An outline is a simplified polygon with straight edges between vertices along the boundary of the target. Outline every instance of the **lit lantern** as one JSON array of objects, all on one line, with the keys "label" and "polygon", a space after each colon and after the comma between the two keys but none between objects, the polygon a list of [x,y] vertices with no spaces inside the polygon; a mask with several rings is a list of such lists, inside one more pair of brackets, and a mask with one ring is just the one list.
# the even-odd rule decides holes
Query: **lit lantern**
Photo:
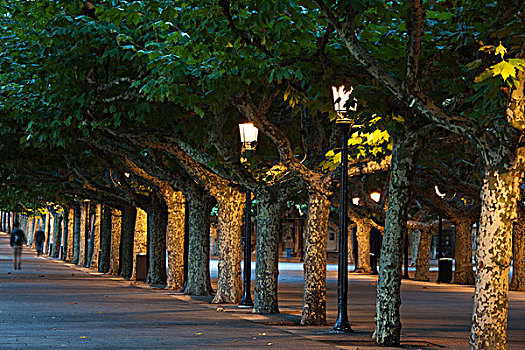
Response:
[{"label": "lit lantern", "polygon": [[258,135],[258,129],[251,123],[242,123],[244,124],[239,124],[239,128],[241,140],[243,147],[244,150],[253,150],[256,148]]},{"label": "lit lantern", "polygon": [[347,117],[347,111],[357,111],[357,101],[355,98],[353,99],[354,105],[349,107],[348,103],[351,95],[353,91],[353,87],[351,87],[349,91],[345,91],[344,84],[338,88],[332,86],[333,95],[334,99],[334,107],[337,114],[337,118],[336,123],[350,123],[353,121]]},{"label": "lit lantern", "polygon": [[377,203],[379,203],[381,196],[382,195],[378,192],[372,192],[370,195],[371,199]]}]

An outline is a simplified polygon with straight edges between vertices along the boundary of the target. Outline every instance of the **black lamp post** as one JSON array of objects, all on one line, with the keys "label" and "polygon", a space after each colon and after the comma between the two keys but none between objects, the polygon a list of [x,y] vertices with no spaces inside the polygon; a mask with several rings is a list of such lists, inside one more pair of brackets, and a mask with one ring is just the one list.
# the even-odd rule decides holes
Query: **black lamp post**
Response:
[{"label": "black lamp post", "polygon": [[[253,307],[253,302],[251,296],[251,198],[252,192],[247,188],[246,193],[245,220],[244,243],[244,292],[238,307],[243,308],[249,308]],[[239,124],[241,140],[243,145],[242,152],[255,150],[258,133],[258,129],[251,123]]]},{"label": "black lamp post", "polygon": [[340,125],[342,133],[341,173],[340,194],[339,240],[338,273],[338,313],[336,322],[331,332],[334,333],[341,333],[352,332],[349,322],[347,312],[348,278],[348,242],[347,219],[347,179],[348,181],[347,166],[348,159],[347,150],[348,134],[352,120],[346,117],[347,109],[355,111],[357,106],[348,108],[347,103],[349,100],[352,89],[348,92],[344,90],[344,85],[338,88],[332,87],[334,98],[334,103],[337,114],[337,118],[336,123]]}]

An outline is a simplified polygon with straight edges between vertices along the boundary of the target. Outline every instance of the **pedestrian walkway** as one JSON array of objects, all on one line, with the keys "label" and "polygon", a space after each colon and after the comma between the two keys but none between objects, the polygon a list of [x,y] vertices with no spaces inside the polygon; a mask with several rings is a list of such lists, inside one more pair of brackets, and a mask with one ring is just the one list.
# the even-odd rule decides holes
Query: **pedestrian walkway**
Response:
[{"label": "pedestrian walkway", "polygon": [[[37,257],[32,250],[24,249],[21,271],[13,270],[11,252],[6,234],[0,235],[0,349],[231,349],[260,349],[264,348],[289,349],[378,349],[372,340],[376,280],[374,276],[350,275],[349,294],[349,317],[355,333],[344,335],[329,334],[331,327],[299,327],[302,297],[302,272],[284,268],[280,275],[280,315],[265,316],[253,314],[234,305],[210,305],[211,298],[192,298],[173,291],[163,290],[105,275],[46,257]],[[472,287],[467,287],[405,281],[403,285],[403,302],[401,310],[403,325],[403,346],[410,349],[457,349],[468,348],[467,340],[472,304]],[[510,300],[509,331],[509,349],[525,349],[525,293],[512,293]],[[335,321],[336,297],[336,271],[328,271],[328,321]]]}]

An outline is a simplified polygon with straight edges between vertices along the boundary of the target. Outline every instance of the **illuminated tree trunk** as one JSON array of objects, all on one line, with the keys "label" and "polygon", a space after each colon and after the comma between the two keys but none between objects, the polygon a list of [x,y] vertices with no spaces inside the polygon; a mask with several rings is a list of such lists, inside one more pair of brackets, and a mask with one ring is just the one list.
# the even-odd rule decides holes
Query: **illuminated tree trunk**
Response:
[{"label": "illuminated tree trunk", "polygon": [[513,228],[513,236],[512,240],[513,250],[513,270],[512,279],[509,288],[514,291],[525,291],[525,209],[521,203],[518,203],[517,210],[518,218]]},{"label": "illuminated tree trunk", "polygon": [[453,283],[457,284],[468,285],[474,284],[475,280],[472,261],[472,222],[464,218],[458,218],[458,220],[454,220],[455,228],[455,270]]},{"label": "illuminated tree trunk", "polygon": [[137,207],[137,215],[135,227],[135,233],[133,259],[133,274],[131,279],[136,280],[136,257],[137,253],[147,253],[147,213],[143,210]]},{"label": "illuminated tree trunk", "polygon": [[219,251],[218,282],[216,294],[213,303],[237,303],[241,300],[242,290],[241,265],[241,254],[242,248],[241,243],[243,212],[243,207],[245,207],[246,198],[245,193],[236,188],[229,186],[221,186],[220,190],[213,194],[218,202],[218,245]]},{"label": "illuminated tree trunk", "polygon": [[168,261],[167,288],[174,290],[180,290],[182,287],[184,276],[184,243],[185,221],[185,199],[182,192],[176,191],[173,190],[170,185],[166,184],[166,186],[163,190],[168,210],[168,230],[167,239]]},{"label": "illuminated tree trunk", "polygon": [[356,272],[361,273],[366,273],[368,274],[372,272],[370,264],[370,237],[371,225],[365,220],[356,220],[355,222],[357,229],[356,237],[357,235],[358,256],[357,267]]},{"label": "illuminated tree trunk", "polygon": [[102,211],[101,231],[100,242],[100,253],[98,269],[99,272],[107,273],[110,268],[111,244],[112,217],[111,213],[111,209],[108,205],[104,205]]},{"label": "illuminated tree trunk", "polygon": [[408,133],[400,135],[395,135],[394,139],[391,164],[391,172],[389,184],[389,203],[386,216],[385,231],[383,238],[378,281],[377,286],[377,299],[375,319],[376,325],[374,337],[379,345],[388,346],[399,345],[400,341],[401,323],[399,309],[401,303],[400,290],[401,280],[402,238],[406,229],[408,208],[410,199],[410,190],[414,166],[419,143],[415,137]]},{"label": "illuminated tree trunk", "polygon": [[257,204],[257,235],[256,258],[256,274],[254,296],[254,308],[252,312],[262,314],[270,314],[279,313],[277,292],[278,286],[278,255],[279,251],[278,242],[279,218],[280,206],[277,200],[277,195],[266,189],[260,189],[256,192]]},{"label": "illuminated tree trunk", "polygon": [[47,213],[49,214],[46,214],[46,225],[44,229],[45,229],[46,233],[46,237],[45,241],[44,252],[45,254],[49,254],[49,247],[51,239],[52,233],[51,220],[51,214]]},{"label": "illuminated tree trunk", "polygon": [[74,209],[73,233],[73,253],[72,264],[79,264],[80,253],[81,223],[81,208],[79,203],[76,203]]},{"label": "illuminated tree trunk", "polygon": [[87,256],[86,255],[87,246],[86,244],[88,232],[88,223],[87,225],[89,214],[89,202],[83,200],[80,207],[81,216],[80,223],[80,228],[79,251],[79,258],[78,265],[85,266]]},{"label": "illuminated tree trunk", "polygon": [[111,213],[112,217],[111,228],[110,251],[110,263],[109,267],[108,274],[113,275],[118,275],[119,264],[120,246],[120,239],[122,228],[122,212],[117,209],[112,209]]},{"label": "illuminated tree trunk", "polygon": [[414,279],[418,281],[429,281],[429,271],[430,259],[432,236],[432,231],[430,227],[425,229],[420,229],[420,233],[419,246],[417,250],[416,271]]},{"label": "illuminated tree trunk", "polygon": [[68,208],[67,213],[68,211],[67,217],[68,215],[68,232],[67,237],[68,235],[67,246],[67,255],[66,261],[71,262],[73,261],[74,243],[74,211],[72,208]]},{"label": "illuminated tree trunk", "polygon": [[190,295],[210,295],[213,291],[211,287],[209,263],[210,220],[210,212],[213,205],[213,200],[208,194],[202,193],[197,194],[192,193],[189,198],[189,227],[190,231],[189,244],[188,269],[188,279],[184,293]]},{"label": "illuminated tree trunk", "polygon": [[309,195],[309,199],[306,240],[304,258],[304,281],[303,303],[301,325],[326,325],[326,258],[328,220],[330,209],[330,202],[326,195],[316,192],[311,191]]},{"label": "illuminated tree trunk", "polygon": [[516,214],[516,200],[519,194],[518,188],[519,178],[516,171],[498,171],[489,168],[485,174],[481,195],[482,203],[480,221],[480,228],[477,237],[476,261],[477,265],[476,282],[474,297],[474,308],[470,338],[471,347],[475,349],[506,349],[509,273],[512,251],[512,221]]},{"label": "illuminated tree trunk", "polygon": [[97,268],[98,266],[100,254],[100,242],[101,230],[102,208],[102,204],[96,204],[95,209],[94,227],[93,240],[93,254],[91,260],[91,268]]},{"label": "illuminated tree trunk", "polygon": [[130,279],[133,273],[133,263],[134,259],[133,257],[134,245],[135,223],[137,215],[137,211],[135,207],[131,205],[125,205],[122,209],[121,239],[121,245],[119,275],[127,279]]}]

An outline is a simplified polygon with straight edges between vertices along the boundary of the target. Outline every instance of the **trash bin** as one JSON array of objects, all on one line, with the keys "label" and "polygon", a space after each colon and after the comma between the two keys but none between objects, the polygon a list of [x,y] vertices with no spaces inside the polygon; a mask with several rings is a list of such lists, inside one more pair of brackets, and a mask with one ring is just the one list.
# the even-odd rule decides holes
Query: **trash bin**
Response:
[{"label": "trash bin", "polygon": [[448,258],[440,258],[438,262],[438,278],[437,282],[444,283],[451,283],[452,279],[452,259]]},{"label": "trash bin", "polygon": [[146,279],[147,271],[147,262],[146,257],[148,256],[144,253],[137,253],[136,256],[136,280],[139,281],[143,281]]}]

